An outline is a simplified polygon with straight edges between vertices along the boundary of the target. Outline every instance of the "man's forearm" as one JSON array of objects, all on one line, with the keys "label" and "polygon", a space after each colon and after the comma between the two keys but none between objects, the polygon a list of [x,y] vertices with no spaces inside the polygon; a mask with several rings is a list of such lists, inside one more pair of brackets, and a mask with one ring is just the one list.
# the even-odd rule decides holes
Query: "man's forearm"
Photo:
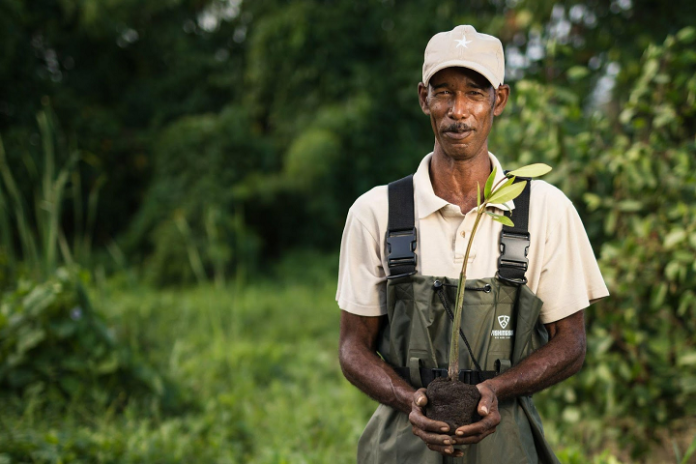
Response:
[{"label": "man's forearm", "polygon": [[380,403],[390,406],[407,414],[411,411],[413,394],[415,389],[404,380],[383,360],[375,353],[362,348],[350,347],[341,347],[340,358],[341,366],[344,376],[354,385],[369,396]]},{"label": "man's forearm", "polygon": [[341,322],[341,332],[339,346],[339,359],[344,376],[359,389],[380,403],[385,404],[408,414],[411,411],[414,389],[405,381],[382,359],[376,353],[376,344],[380,326],[386,322],[386,316],[376,317],[364,317],[342,311]]},{"label": "man's forearm", "polygon": [[486,382],[500,399],[504,399],[533,394],[559,382],[571,376],[580,370],[584,361],[586,340],[585,342],[583,312],[580,311],[551,326],[551,340],[543,347],[531,354],[520,363],[499,376]]}]

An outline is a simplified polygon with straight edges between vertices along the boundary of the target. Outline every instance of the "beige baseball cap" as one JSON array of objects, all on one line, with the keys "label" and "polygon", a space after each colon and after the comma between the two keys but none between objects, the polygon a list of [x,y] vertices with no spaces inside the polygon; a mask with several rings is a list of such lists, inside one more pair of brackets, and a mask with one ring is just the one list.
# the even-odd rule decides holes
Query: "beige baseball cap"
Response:
[{"label": "beige baseball cap", "polygon": [[504,81],[505,68],[503,47],[499,39],[490,35],[478,33],[472,25],[461,25],[448,32],[441,32],[432,37],[426,47],[424,57],[422,82],[427,86],[431,77],[440,70],[451,67],[462,67],[474,70],[490,81],[494,88],[498,88]]}]

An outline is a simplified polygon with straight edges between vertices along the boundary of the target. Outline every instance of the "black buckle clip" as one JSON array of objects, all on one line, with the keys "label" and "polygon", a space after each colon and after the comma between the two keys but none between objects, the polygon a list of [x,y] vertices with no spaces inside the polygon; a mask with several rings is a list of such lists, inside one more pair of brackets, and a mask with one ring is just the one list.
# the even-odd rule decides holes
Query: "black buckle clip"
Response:
[{"label": "black buckle clip", "polygon": [[506,277],[502,277],[498,272],[498,278],[517,284],[523,284],[527,281],[524,275],[528,268],[529,261],[527,257],[530,244],[530,233],[515,233],[502,230],[500,241],[500,256],[498,262],[498,270],[507,269],[514,270],[514,274],[518,274],[522,277],[513,279]]},{"label": "black buckle clip", "polygon": [[388,256],[387,255],[388,268],[411,265],[416,266],[417,259],[414,252],[417,244],[416,229],[408,229],[396,231],[389,231],[386,239]]}]

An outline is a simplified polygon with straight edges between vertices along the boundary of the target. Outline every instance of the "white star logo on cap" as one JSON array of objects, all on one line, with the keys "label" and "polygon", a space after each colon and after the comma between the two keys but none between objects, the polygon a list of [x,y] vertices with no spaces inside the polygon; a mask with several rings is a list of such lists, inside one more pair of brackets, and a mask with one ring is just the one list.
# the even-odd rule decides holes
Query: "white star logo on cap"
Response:
[{"label": "white star logo on cap", "polygon": [[455,41],[457,44],[456,48],[459,48],[460,46],[468,49],[467,44],[472,42],[471,41],[467,41],[466,38],[465,34],[464,33],[461,40],[455,40]]}]

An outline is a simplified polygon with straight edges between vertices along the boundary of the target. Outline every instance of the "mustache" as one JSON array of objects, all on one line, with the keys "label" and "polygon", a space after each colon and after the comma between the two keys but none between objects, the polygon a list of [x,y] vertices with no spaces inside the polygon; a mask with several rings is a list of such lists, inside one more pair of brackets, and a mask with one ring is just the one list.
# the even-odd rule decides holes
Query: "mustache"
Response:
[{"label": "mustache", "polygon": [[465,123],[453,123],[445,128],[443,132],[458,132],[471,131],[473,128],[469,125]]}]

